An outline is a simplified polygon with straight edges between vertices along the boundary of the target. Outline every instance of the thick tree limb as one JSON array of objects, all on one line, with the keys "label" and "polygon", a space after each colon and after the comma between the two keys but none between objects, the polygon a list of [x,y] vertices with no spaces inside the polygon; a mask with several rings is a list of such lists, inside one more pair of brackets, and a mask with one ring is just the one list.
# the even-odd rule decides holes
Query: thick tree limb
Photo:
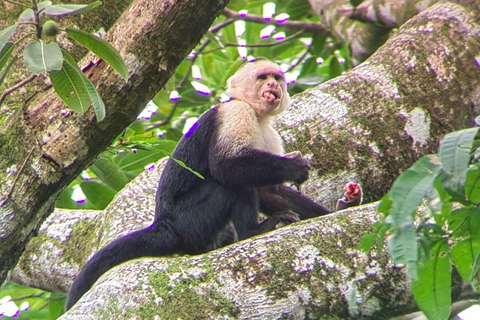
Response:
[{"label": "thick tree limb", "polygon": [[[17,262],[28,240],[37,232],[40,225],[51,212],[57,196],[81,171],[94,161],[98,154],[103,151],[124,128],[134,120],[151,98],[159,91],[181,62],[191,51],[226,4],[226,0],[171,0],[165,1],[137,0],[111,30],[107,37],[125,59],[131,76],[127,84],[103,62],[90,55],[84,63],[90,66],[88,75],[104,99],[107,110],[106,120],[96,124],[93,110],[89,110],[85,115],[78,115],[68,109],[52,91],[36,96],[21,110],[15,110],[0,126],[0,202],[0,284],[4,281],[7,273]],[[17,179],[17,174],[33,146],[35,150]]]},{"label": "thick tree limb", "polygon": [[437,152],[439,141],[446,133],[471,126],[480,109],[480,43],[480,11],[479,2],[472,0],[455,2],[443,2],[430,7],[402,26],[392,38],[364,63],[351,71],[311,90],[295,96],[293,107],[279,117],[278,128],[286,142],[287,151],[298,150],[312,158],[312,178],[303,190],[333,210],[335,197],[330,196],[333,191],[340,197],[342,186],[350,180],[362,183],[366,202],[376,201],[388,191],[395,178],[424,154]]},{"label": "thick tree limb", "polygon": [[309,0],[309,2],[315,12],[334,34],[348,43],[352,53],[354,65],[361,63],[380,47],[388,38],[391,34],[393,28],[397,28],[438,0],[365,0],[355,8],[349,0],[338,0],[334,1],[324,0]]}]

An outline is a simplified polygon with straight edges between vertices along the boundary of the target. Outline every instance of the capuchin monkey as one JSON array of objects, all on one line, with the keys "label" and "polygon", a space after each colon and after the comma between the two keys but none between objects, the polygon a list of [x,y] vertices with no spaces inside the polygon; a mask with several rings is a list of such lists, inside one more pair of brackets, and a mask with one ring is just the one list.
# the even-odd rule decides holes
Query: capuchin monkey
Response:
[{"label": "capuchin monkey", "polygon": [[[227,93],[232,99],[204,113],[177,145],[171,157],[182,161],[189,167],[202,175],[204,180],[169,159],[160,179],[156,197],[155,217],[153,224],[145,229],[134,232],[112,242],[95,254],[83,268],[70,289],[66,309],[70,309],[104,272],[119,264],[132,259],[148,256],[165,256],[177,253],[186,254],[198,254],[223,245],[222,232],[228,232],[228,243],[248,238],[274,229],[279,222],[295,222],[299,220],[328,214],[329,211],[292,188],[282,183],[289,182],[299,185],[308,179],[310,164],[297,151],[285,155],[280,135],[272,128],[272,118],[291,104],[286,88],[285,77],[278,65],[265,59],[259,59],[242,66],[227,82]],[[262,222],[258,222],[259,210],[269,217]]]}]

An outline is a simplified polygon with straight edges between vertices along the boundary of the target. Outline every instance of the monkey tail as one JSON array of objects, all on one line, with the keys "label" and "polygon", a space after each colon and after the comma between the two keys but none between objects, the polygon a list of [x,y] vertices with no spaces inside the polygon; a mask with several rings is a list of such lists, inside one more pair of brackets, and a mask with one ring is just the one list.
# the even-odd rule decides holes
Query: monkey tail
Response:
[{"label": "monkey tail", "polygon": [[159,230],[153,226],[137,231],[127,235],[112,242],[103,248],[94,255],[81,270],[79,275],[72,285],[70,290],[65,309],[69,310],[91,287],[98,279],[101,275],[110,269],[126,261],[147,256],[163,256],[173,254],[173,249],[175,241],[173,233],[168,230]]}]

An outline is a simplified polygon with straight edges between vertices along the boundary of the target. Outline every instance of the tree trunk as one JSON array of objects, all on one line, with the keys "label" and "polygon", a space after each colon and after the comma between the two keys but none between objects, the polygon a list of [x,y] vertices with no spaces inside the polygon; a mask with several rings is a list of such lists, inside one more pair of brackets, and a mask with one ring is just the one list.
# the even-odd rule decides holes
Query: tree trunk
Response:
[{"label": "tree trunk", "polygon": [[34,97],[20,109],[14,111],[0,126],[0,205],[0,283],[4,282],[8,271],[14,267],[32,235],[36,234],[40,225],[52,211],[56,199],[66,186],[104,150],[124,128],[132,122],[152,97],[159,91],[181,62],[196,45],[226,4],[227,0],[171,0],[167,1],[141,0],[135,2],[110,31],[107,38],[120,52],[127,64],[131,76],[126,84],[106,63],[89,54],[83,63],[88,70],[87,75],[97,87],[105,102],[107,113],[105,121],[97,123],[92,109],[82,115],[76,114],[65,106],[52,90]]},{"label": "tree trunk", "polygon": [[[279,117],[278,127],[286,142],[286,151],[299,150],[313,159],[313,171],[304,191],[327,205],[331,210],[334,206],[334,199],[342,194],[342,185],[351,180],[362,183],[366,203],[379,200],[389,189],[396,177],[423,155],[436,152],[440,140],[446,133],[472,126],[480,108],[480,24],[480,8],[477,0],[442,2],[431,7],[403,25],[392,38],[364,63],[351,71],[311,90],[295,96],[293,107]],[[338,188],[334,191],[332,185]]]},{"label": "tree trunk", "polygon": [[408,20],[434,3],[438,2],[438,0],[364,0],[358,6],[354,7],[351,1],[345,0],[309,0],[310,5],[320,19],[326,23],[337,37],[348,43],[352,54],[353,63],[355,66],[362,62],[380,47],[390,36],[394,32],[394,28],[398,28]]}]

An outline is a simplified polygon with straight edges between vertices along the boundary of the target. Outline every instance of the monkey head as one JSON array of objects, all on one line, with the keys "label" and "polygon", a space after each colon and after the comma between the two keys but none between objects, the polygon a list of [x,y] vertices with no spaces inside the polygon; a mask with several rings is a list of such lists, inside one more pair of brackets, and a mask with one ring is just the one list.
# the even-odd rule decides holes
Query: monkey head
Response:
[{"label": "monkey head", "polygon": [[286,107],[290,105],[290,98],[286,88],[285,74],[278,65],[266,59],[258,59],[253,62],[245,63],[227,82],[227,94],[233,99],[243,101],[249,104],[255,111],[259,118],[270,115],[275,115],[281,113]]}]

